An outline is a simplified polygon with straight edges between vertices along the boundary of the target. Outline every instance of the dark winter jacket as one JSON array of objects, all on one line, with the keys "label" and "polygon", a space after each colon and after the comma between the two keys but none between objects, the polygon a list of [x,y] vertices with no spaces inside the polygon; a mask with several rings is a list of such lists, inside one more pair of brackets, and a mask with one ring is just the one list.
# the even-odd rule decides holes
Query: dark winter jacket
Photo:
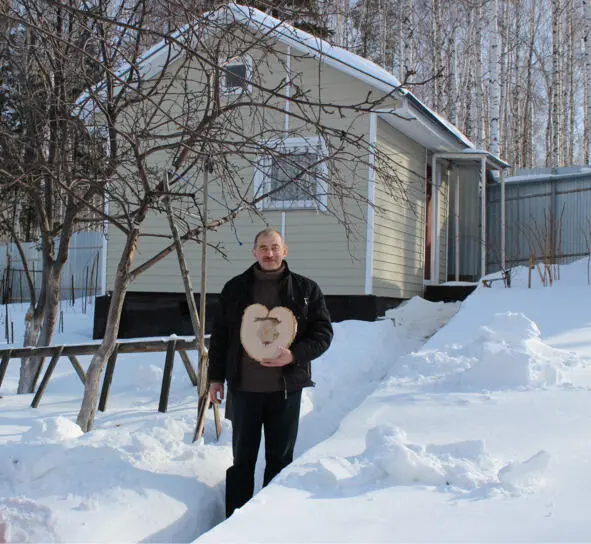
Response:
[{"label": "dark winter jacket", "polygon": [[[294,361],[283,368],[284,383],[286,391],[294,391],[314,384],[311,379],[311,361],[326,351],[331,343],[333,332],[329,315],[322,292],[316,283],[305,277],[291,272],[285,262],[285,271],[280,281],[280,291],[281,305],[290,308],[297,320],[297,330],[295,339],[290,348]],[[220,311],[214,325],[210,340],[208,382],[227,382],[230,390],[239,383],[239,363],[243,350],[240,339],[240,330],[243,313],[247,306],[253,303],[252,296],[255,263],[242,274],[231,279],[224,287],[220,296]]]}]

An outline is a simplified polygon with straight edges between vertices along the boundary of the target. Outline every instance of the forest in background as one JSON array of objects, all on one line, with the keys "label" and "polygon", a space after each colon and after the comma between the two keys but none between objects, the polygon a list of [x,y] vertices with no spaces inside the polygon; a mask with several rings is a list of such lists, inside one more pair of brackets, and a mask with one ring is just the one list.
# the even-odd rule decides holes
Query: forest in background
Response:
[{"label": "forest in background", "polygon": [[334,35],[344,47],[370,58],[410,84],[412,91],[425,103],[453,123],[478,146],[499,154],[515,168],[554,167],[590,163],[589,121],[591,84],[591,0],[364,0],[348,7],[345,0],[338,10],[339,31]]},{"label": "forest in background", "polygon": [[375,62],[393,73],[427,105],[454,124],[478,146],[500,155],[515,168],[550,167],[589,164],[591,152],[589,134],[591,99],[591,0],[358,0],[331,0],[319,3],[304,0],[303,4],[278,7],[278,3],[254,2],[256,6],[306,29],[313,21],[328,40]]}]

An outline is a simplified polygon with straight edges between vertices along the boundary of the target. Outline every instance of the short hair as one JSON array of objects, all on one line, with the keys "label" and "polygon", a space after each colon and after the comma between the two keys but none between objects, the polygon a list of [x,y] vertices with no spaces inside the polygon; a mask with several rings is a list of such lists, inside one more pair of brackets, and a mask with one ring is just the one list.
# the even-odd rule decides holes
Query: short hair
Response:
[{"label": "short hair", "polygon": [[277,234],[281,239],[283,243],[283,238],[280,232],[276,229],[272,227],[268,227],[264,229],[257,233],[254,239],[253,248],[256,248],[258,240],[261,236],[267,236],[273,234]]}]

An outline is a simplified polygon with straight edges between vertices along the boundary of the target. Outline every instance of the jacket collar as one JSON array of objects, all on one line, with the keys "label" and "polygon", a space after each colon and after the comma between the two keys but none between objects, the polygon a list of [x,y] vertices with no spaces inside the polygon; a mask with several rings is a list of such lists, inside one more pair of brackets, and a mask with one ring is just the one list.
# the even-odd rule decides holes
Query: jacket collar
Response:
[{"label": "jacket collar", "polygon": [[[244,280],[250,284],[253,284],[255,279],[254,272],[255,268],[259,267],[258,263],[254,262],[241,276]],[[283,261],[284,266],[284,270],[280,280],[282,284],[291,274],[287,261]]]}]

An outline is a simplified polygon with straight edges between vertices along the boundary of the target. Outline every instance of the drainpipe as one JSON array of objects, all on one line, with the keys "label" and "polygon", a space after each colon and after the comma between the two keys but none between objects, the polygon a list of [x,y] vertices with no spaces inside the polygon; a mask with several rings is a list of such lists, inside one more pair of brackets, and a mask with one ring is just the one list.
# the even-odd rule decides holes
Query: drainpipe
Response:
[{"label": "drainpipe", "polygon": [[460,175],[458,170],[456,173],[456,184],[454,210],[455,208],[455,252],[454,250],[455,258],[455,280],[459,282],[460,254],[460,184]]},{"label": "drainpipe", "polygon": [[501,193],[501,249],[502,269],[504,273],[506,270],[506,209],[505,182],[503,170],[500,171]]},{"label": "drainpipe", "polygon": [[486,247],[487,243],[486,220],[486,157],[481,157],[481,182],[482,186],[481,197],[481,242],[482,240],[481,249],[481,277],[486,276]]},{"label": "drainpipe", "polygon": [[291,98],[291,47],[287,45],[286,58],[286,83],[285,87],[284,122],[284,129],[285,137],[287,138],[289,130],[290,96]]},{"label": "drainpipe", "polygon": [[431,228],[431,235],[435,232],[436,236],[432,236],[431,247],[431,267],[430,265],[431,273],[431,282],[435,284],[439,284],[439,199],[440,184],[438,183],[437,166],[438,153],[434,153],[432,156],[432,161],[431,176],[432,182],[431,203],[432,207]]},{"label": "drainpipe", "polygon": [[[100,295],[103,296],[107,294],[107,260],[108,242],[107,238],[108,236],[109,222],[105,219],[103,225],[102,249],[101,252],[101,280]],[[105,190],[104,201],[104,211],[105,217],[109,215],[109,200],[108,196]]]},{"label": "drainpipe", "polygon": [[366,246],[365,280],[364,295],[373,295],[373,260],[374,232],[375,212],[374,208],[375,200],[375,160],[377,128],[377,114],[373,112],[369,114],[369,147],[368,170],[368,181],[367,196],[368,200],[367,211]]},{"label": "drainpipe", "polygon": [[[284,116],[284,136],[287,140],[289,133],[289,121],[290,107],[291,85],[291,47],[287,45],[286,56],[286,80],[285,93]],[[285,242],[286,219],[286,215],[285,211],[281,211],[281,236]]]}]

